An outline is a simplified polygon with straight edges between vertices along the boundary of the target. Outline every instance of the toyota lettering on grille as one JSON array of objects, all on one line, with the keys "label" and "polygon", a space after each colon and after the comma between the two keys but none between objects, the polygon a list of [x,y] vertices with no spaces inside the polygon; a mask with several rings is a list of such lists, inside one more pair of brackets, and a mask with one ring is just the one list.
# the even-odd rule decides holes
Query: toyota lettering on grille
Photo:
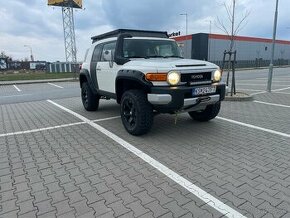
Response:
[{"label": "toyota lettering on grille", "polygon": [[201,74],[195,74],[191,76],[191,79],[203,79],[203,75]]}]

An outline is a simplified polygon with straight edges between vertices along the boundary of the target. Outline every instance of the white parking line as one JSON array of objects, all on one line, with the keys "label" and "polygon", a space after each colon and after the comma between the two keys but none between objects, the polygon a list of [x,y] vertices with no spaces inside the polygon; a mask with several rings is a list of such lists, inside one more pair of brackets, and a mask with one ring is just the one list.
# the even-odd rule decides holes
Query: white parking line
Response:
[{"label": "white parking line", "polygon": [[132,145],[118,136],[99,125],[79,114],[48,99],[47,101],[61,109],[71,114],[85,122],[104,134],[122,146],[126,149],[130,151],[143,160],[177,183],[178,184],[186,189],[200,199],[224,215],[228,217],[236,218],[237,217],[242,217],[246,218],[242,214],[223,203],[222,202],[192,183],[159,162],[143,152]]},{"label": "white parking line", "polygon": [[16,135],[25,134],[37,132],[48,130],[56,129],[61,128],[72,126],[83,124],[86,122],[75,122],[77,123],[66,124],[57,126],[42,128],[35,129],[23,131],[15,132],[10,133],[0,134],[0,138],[1,137]]},{"label": "white parking line", "polygon": [[33,95],[31,94],[23,94],[19,95],[14,95],[4,96],[0,96],[0,98],[8,98],[15,97],[26,96]]},{"label": "white parking line", "polygon": [[[274,80],[273,79],[272,83],[289,83],[290,81],[284,80],[283,81],[281,80],[282,81]],[[240,80],[238,81],[247,82],[252,82],[254,81],[252,80],[246,79],[248,80]],[[265,78],[265,81],[264,81],[260,79],[261,80],[255,81],[254,82],[258,82],[265,83],[265,85],[267,81]]]},{"label": "white parking line", "polygon": [[[14,132],[2,134],[0,134],[0,138],[1,137],[16,135],[25,134],[37,132],[49,130],[55,129],[68,127],[83,124],[87,123],[83,121],[84,122],[78,122],[69,124],[65,124],[56,126],[41,128],[29,130]],[[94,120],[91,122],[97,122],[109,120],[120,118],[120,116],[113,116],[115,117],[111,117],[99,119]]]},{"label": "white parking line", "polygon": [[282,78],[286,79],[290,79],[290,77],[288,76],[276,76],[276,78],[279,78],[284,79]]},{"label": "white parking line", "polygon": [[274,92],[276,95],[276,93],[281,94],[283,94],[290,95],[290,93],[280,92]]},{"label": "white parking line", "polygon": [[267,80],[269,78],[263,77],[257,77],[259,78],[255,78],[255,80]]},{"label": "white parking line", "polygon": [[276,92],[277,90],[277,92],[286,90],[290,89],[290,87],[285,87],[287,88],[276,89],[271,91]]},{"label": "white parking line", "polygon": [[48,83],[49,85],[57,87],[63,89],[64,87],[51,83]]},{"label": "white parking line", "polygon": [[105,118],[93,120],[93,122],[97,122],[110,120],[120,118],[120,116],[115,116],[113,117]]},{"label": "white parking line", "polygon": [[[242,85],[243,86],[266,86],[266,84],[256,84],[246,83],[248,84],[242,83],[237,83],[236,86]],[[276,84],[273,86],[284,86],[284,87],[288,85],[276,85]]]},{"label": "white parking line", "polygon": [[261,91],[259,92],[258,92],[250,94],[250,96],[258,95],[259,94],[263,94],[267,92],[265,91]]},{"label": "white parking line", "polygon": [[251,89],[240,89],[239,87],[238,92],[239,90],[246,91],[258,91],[256,92],[260,91],[259,92],[264,90]]},{"label": "white parking line", "polygon": [[[273,79],[273,80],[278,79],[290,79],[290,77],[284,76],[275,76]],[[268,78],[256,78],[256,80],[268,80]]]},{"label": "white parking line", "polygon": [[21,90],[15,85],[13,85],[15,89],[19,92],[21,92]]},{"label": "white parking line", "polygon": [[286,105],[278,104],[265,102],[259,101],[254,100],[256,101],[252,101],[256,103],[263,104],[273,106],[283,107],[288,108],[290,108],[290,106],[288,105]]},{"label": "white parking line", "polygon": [[218,119],[232,123],[243,126],[250,128],[255,129],[266,132],[277,135],[285,137],[290,138],[290,134],[288,134],[280,132],[273,130],[260,127],[245,123],[229,119],[221,117],[215,117]]}]

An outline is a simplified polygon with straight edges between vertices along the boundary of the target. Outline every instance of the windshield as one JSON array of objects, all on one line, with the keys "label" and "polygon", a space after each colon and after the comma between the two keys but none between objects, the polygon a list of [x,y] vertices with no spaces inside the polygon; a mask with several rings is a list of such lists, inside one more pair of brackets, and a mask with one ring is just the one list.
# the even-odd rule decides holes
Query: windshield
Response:
[{"label": "windshield", "polygon": [[174,41],[166,40],[144,39],[126,39],[124,40],[123,53],[125,58],[166,58],[173,57],[182,58],[179,48],[176,42]]}]

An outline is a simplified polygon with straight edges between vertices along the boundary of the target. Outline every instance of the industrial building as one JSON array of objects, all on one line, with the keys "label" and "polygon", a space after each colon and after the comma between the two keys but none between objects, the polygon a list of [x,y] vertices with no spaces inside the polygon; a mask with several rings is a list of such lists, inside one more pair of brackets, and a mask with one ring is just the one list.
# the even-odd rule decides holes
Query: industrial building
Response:
[{"label": "industrial building", "polygon": [[[226,35],[201,33],[189,35],[174,37],[174,38],[178,43],[183,51],[184,57],[203,60],[207,60],[216,63],[221,67],[223,58],[224,51],[229,49],[230,41],[230,37]],[[234,40],[235,42],[233,50],[237,51],[237,57],[236,67],[259,67],[268,66],[270,62],[271,51],[272,45],[272,39],[260,38],[249,37],[241,36],[235,36]],[[275,49],[274,62],[275,65],[290,65],[290,41],[280,40],[276,40],[276,45]]]}]

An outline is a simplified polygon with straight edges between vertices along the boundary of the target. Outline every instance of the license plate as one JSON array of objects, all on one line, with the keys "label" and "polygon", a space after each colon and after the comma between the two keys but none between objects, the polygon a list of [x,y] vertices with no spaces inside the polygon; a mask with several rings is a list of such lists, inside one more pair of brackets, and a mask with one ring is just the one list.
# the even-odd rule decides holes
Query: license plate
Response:
[{"label": "license plate", "polygon": [[214,86],[212,87],[203,87],[193,88],[192,90],[192,94],[193,96],[202,95],[213,93],[217,92],[216,91],[216,87]]}]

